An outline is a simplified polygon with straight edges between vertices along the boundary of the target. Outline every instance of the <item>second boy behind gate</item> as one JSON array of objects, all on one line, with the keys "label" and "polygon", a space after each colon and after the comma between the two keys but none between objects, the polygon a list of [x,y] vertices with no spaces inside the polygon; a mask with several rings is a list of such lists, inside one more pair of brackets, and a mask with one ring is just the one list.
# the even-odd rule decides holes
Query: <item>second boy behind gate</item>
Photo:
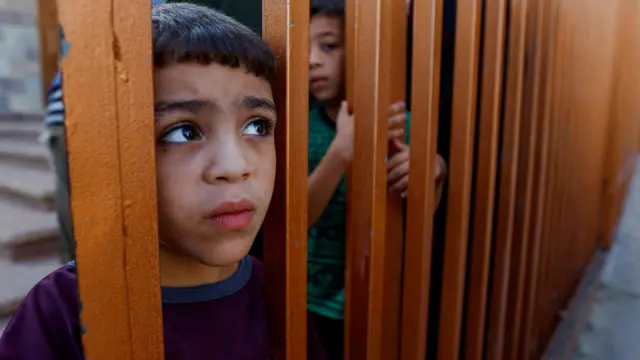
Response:
[{"label": "second boy behind gate", "polygon": [[[308,309],[313,315],[314,322],[330,360],[343,358],[346,231],[346,191],[344,174],[352,160],[354,149],[354,130],[353,117],[348,113],[345,94],[344,0],[312,0],[310,17],[310,93],[319,104],[309,112],[309,139],[308,222],[309,226],[308,247]],[[399,196],[406,197],[409,172],[409,147],[404,142],[403,137],[408,134],[409,122],[404,103],[400,101],[391,105],[389,112],[389,139],[398,152],[388,160],[388,186]],[[439,200],[447,166],[439,156],[436,174],[436,193]],[[404,123],[407,130],[397,129],[397,125]]]}]

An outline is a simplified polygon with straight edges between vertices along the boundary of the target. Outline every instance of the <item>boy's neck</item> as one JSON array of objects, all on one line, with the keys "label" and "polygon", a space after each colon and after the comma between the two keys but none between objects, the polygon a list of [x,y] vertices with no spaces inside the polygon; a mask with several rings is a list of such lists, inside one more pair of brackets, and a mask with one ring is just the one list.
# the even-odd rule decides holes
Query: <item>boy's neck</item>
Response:
[{"label": "boy's neck", "polygon": [[170,250],[161,245],[159,253],[160,267],[160,278],[161,286],[166,287],[189,287],[220,282],[234,275],[238,268],[238,262],[228,266],[216,267],[205,265],[185,255],[180,254]]},{"label": "boy's neck", "polygon": [[339,111],[341,103],[339,100],[335,100],[337,101],[333,101],[323,102],[322,104],[324,111],[329,118],[335,123],[337,119],[337,115]]}]

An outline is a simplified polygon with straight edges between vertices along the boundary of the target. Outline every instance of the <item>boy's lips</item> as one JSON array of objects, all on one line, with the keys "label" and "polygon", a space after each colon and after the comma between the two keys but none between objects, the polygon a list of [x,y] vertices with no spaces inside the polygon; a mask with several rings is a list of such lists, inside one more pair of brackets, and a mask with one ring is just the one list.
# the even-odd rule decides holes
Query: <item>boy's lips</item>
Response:
[{"label": "boy's lips", "polygon": [[208,219],[214,222],[219,227],[228,230],[239,230],[247,227],[251,222],[254,216],[256,208],[254,203],[247,199],[242,199],[240,200],[224,202],[217,207],[209,214]]},{"label": "boy's lips", "polygon": [[319,86],[325,85],[328,81],[328,79],[329,78],[320,76],[310,77],[310,87]]}]

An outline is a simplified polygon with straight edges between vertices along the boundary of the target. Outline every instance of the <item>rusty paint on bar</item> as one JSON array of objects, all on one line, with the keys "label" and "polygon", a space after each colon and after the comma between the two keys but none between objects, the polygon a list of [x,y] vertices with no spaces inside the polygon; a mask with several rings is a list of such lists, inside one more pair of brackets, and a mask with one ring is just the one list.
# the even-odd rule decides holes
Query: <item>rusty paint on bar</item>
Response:
[{"label": "rusty paint on bar", "polygon": [[[93,359],[164,359],[158,257],[155,173],[155,146],[153,112],[153,85],[151,57],[151,42],[150,1],[98,0],[89,2],[68,0],[59,2],[60,15],[67,39],[73,44],[73,50],[64,61],[66,116],[72,199],[71,203],[77,247],[79,289],[83,305],[81,318],[88,331],[83,339],[86,357]],[[114,49],[116,43],[123,51]],[[113,18],[103,15],[113,13]],[[93,74],[84,77],[77,74]]]},{"label": "rusty paint on bar", "polygon": [[307,252],[307,196],[308,110],[309,2],[305,1],[263,0],[263,36],[276,53],[278,60],[277,77],[273,87],[278,113],[278,123],[276,130],[277,171],[275,188],[267,218],[264,223],[264,251],[265,273],[265,292],[269,316],[271,353],[279,359],[305,360],[307,352],[307,312],[306,308]]}]

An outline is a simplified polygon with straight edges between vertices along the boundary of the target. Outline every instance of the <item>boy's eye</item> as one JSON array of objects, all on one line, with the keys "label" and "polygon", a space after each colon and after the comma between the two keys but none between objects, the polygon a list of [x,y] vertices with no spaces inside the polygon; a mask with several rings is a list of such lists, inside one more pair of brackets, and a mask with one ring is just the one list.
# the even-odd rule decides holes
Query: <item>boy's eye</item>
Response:
[{"label": "boy's eye", "polygon": [[333,50],[337,48],[339,46],[336,44],[331,43],[329,44],[323,44],[322,47],[323,51],[328,52]]},{"label": "boy's eye", "polygon": [[245,135],[256,136],[267,136],[271,134],[273,129],[273,124],[268,119],[259,118],[251,121],[243,128],[243,132]]},{"label": "boy's eye", "polygon": [[174,127],[170,130],[162,137],[162,141],[169,143],[184,143],[186,142],[200,140],[201,136],[197,129],[193,125],[189,125],[183,124]]}]

